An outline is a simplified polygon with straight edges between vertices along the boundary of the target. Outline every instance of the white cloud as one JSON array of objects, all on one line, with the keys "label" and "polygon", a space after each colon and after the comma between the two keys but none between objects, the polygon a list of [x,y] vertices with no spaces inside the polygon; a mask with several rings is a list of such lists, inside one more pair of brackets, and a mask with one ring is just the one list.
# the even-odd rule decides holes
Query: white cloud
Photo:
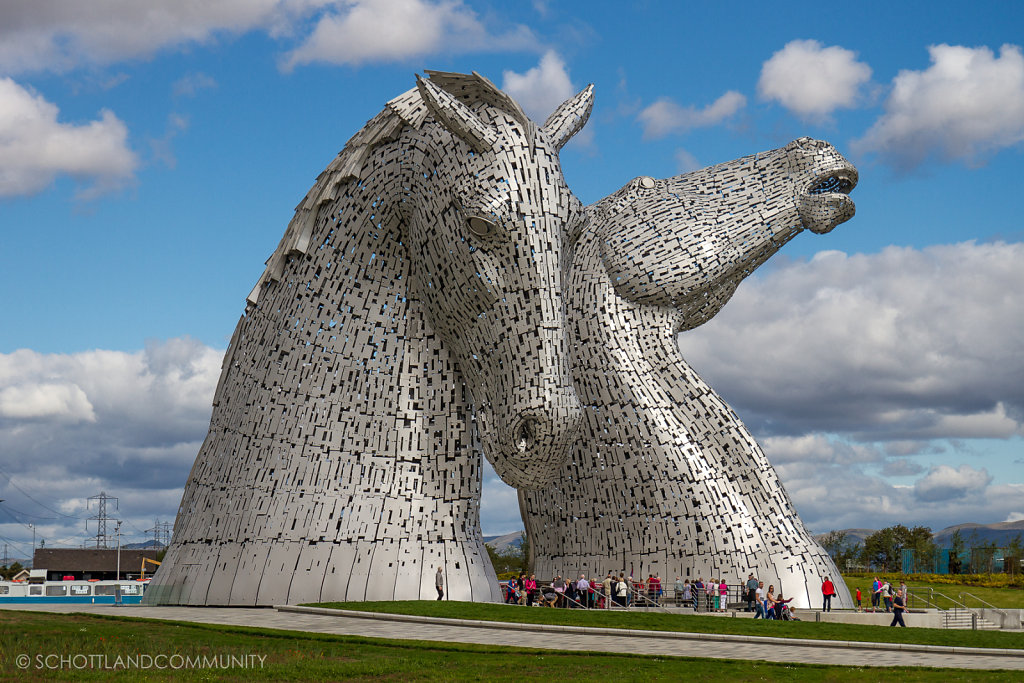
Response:
[{"label": "white cloud", "polygon": [[932,468],[930,472],[912,487],[896,486],[883,477],[867,474],[858,466],[831,464],[820,465],[811,461],[790,463],[775,466],[805,525],[817,532],[833,529],[860,528],[879,529],[899,523],[909,526],[924,525],[934,530],[966,522],[990,523],[1002,520],[1020,508],[1020,501],[1024,496],[1024,484],[992,483],[987,471],[966,465],[955,468],[942,465]]},{"label": "white cloud", "polygon": [[838,46],[824,47],[820,42],[813,40],[795,40],[788,43],[763,64],[757,90],[761,98],[767,100],[775,100],[802,118],[809,119],[824,117],[839,108],[849,108],[855,106],[861,86],[869,80],[871,75],[870,66],[856,60],[856,53]]},{"label": "white cloud", "polygon": [[[96,513],[83,510],[83,498],[104,491],[119,498],[120,516],[130,520],[129,537],[141,541],[155,518],[173,519],[187,475],[209,426],[212,399],[224,353],[187,338],[148,343],[146,350],[133,353],[99,350],[70,354],[44,354],[25,349],[0,355],[0,473],[0,495],[7,507],[27,514],[21,521],[40,524],[39,535],[55,541],[68,537],[78,544],[84,532],[81,519]],[[1,534],[11,538],[24,537],[24,529],[19,526]],[[72,517],[53,521],[55,511]]]},{"label": "white cloud", "polygon": [[932,65],[924,71],[902,70],[894,79],[891,93],[885,103],[885,113],[853,147],[859,151],[876,153],[888,163],[900,169],[911,169],[934,157],[947,161],[958,160],[970,164],[978,163],[994,151],[1020,143],[1024,138],[1024,58],[1018,45],[1002,45],[998,59],[988,47],[969,48],[961,46],[937,45],[929,48]]},{"label": "white cloud", "polygon": [[44,190],[58,175],[65,174],[92,184],[79,191],[80,196],[86,198],[121,188],[133,180],[138,160],[127,144],[128,131],[124,123],[108,110],[103,110],[98,120],[79,125],[58,122],[58,107],[8,78],[0,78],[0,197],[26,195]]},{"label": "white cloud", "polygon": [[53,419],[72,422],[95,421],[94,410],[85,393],[76,384],[43,382],[32,385],[12,385],[0,389],[0,418],[23,419]]},{"label": "white cloud", "polygon": [[337,9],[320,17],[313,31],[302,44],[284,57],[282,67],[287,71],[299,65],[317,62],[336,64],[359,64],[364,62],[401,60],[436,53],[456,53],[526,49],[535,49],[536,41],[531,31],[523,25],[516,25],[503,35],[490,34],[473,10],[458,0],[351,0],[337,4]]},{"label": "white cloud", "polygon": [[674,132],[684,132],[693,128],[713,126],[729,118],[746,105],[746,97],[735,91],[728,91],[711,104],[701,109],[691,106],[684,107],[667,98],[661,98],[642,110],[638,116],[644,130],[644,137],[648,139],[657,139]]},{"label": "white cloud", "polygon": [[675,155],[678,173],[685,173],[698,170],[704,167],[694,155],[684,148],[677,148]]},{"label": "white cloud", "polygon": [[983,468],[979,470],[963,464],[957,470],[947,465],[940,465],[932,468],[926,476],[917,481],[914,487],[914,494],[919,500],[931,502],[946,501],[953,499],[962,498],[969,493],[979,493],[992,482],[992,476]]},{"label": "white cloud", "polygon": [[68,70],[86,64],[108,64],[119,60],[149,56],[163,49],[196,42],[209,42],[220,34],[239,34],[259,27],[272,32],[321,5],[332,4],[325,0],[208,0],[202,2],[183,2],[179,0],[91,0],[85,3],[78,0],[13,0],[5,3],[0,13],[0,71],[15,73],[40,70]]},{"label": "white cloud", "polygon": [[828,438],[822,434],[804,434],[797,436],[786,436],[766,437],[760,442],[765,453],[773,464],[781,464],[797,462],[804,463],[810,462],[839,464],[872,463],[880,461],[883,455],[873,446],[846,443]]},{"label": "white cloud", "polygon": [[950,438],[1004,438],[1024,432],[1024,386],[1018,381],[1024,372],[1024,284],[1024,243],[968,243],[914,249],[890,247],[877,254],[846,255],[840,252],[820,252],[808,263],[795,263],[747,279],[720,314],[704,326],[679,336],[686,359],[724,396],[757,434],[798,435],[810,432],[840,433],[859,441]]},{"label": "white cloud", "polygon": [[199,2],[176,0],[47,0],[8,0],[0,11],[0,72],[11,74],[48,70],[67,71],[86,65],[105,65],[128,59],[147,58],[161,51],[194,44],[205,44],[259,30],[274,38],[300,41],[298,46],[284,57],[282,65],[285,69],[312,62],[346,64],[407,59],[435,53],[537,49],[537,39],[527,27],[518,24],[501,33],[490,33],[474,12],[460,0],[206,0]]},{"label": "white cloud", "polygon": [[1010,523],[1020,521],[1024,521],[1024,512],[1011,512],[1004,521]]},{"label": "white cloud", "polygon": [[542,124],[557,107],[576,92],[570,79],[565,63],[555,51],[548,51],[541,59],[538,65],[521,74],[508,70],[503,71],[502,90],[514,98],[533,120]]}]

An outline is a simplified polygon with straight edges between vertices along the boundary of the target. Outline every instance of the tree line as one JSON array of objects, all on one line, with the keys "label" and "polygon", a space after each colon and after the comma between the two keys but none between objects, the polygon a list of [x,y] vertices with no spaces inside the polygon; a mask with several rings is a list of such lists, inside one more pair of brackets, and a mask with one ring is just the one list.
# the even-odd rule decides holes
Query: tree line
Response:
[{"label": "tree line", "polygon": [[[891,572],[904,570],[903,557],[905,548],[912,550],[912,566],[908,573],[934,573],[941,548],[935,543],[931,528],[924,526],[908,527],[898,524],[875,532],[860,543],[842,531],[831,531],[822,538],[821,544],[841,569],[848,572],[857,569]],[[982,541],[974,531],[966,540],[958,529],[949,540],[949,573],[993,573],[997,551],[1003,549],[1004,571],[1013,575],[1021,572],[1020,561],[1024,554],[1024,539],[1019,533],[1005,546],[999,546],[993,541]]]}]

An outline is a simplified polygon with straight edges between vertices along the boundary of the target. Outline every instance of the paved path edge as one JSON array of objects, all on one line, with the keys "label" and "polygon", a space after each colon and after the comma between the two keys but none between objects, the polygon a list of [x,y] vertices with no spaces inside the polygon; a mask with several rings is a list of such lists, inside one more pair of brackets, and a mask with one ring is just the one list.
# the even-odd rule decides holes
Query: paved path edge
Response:
[{"label": "paved path edge", "polygon": [[576,633],[586,635],[617,635],[621,636],[749,643],[800,646],[830,649],[864,649],[951,654],[1024,657],[1024,649],[983,648],[916,644],[886,643],[863,641],[844,641],[721,634],[713,634],[554,625],[444,618],[289,605],[277,605],[273,608],[278,611],[378,620],[486,628],[501,630],[519,630],[545,632]]}]

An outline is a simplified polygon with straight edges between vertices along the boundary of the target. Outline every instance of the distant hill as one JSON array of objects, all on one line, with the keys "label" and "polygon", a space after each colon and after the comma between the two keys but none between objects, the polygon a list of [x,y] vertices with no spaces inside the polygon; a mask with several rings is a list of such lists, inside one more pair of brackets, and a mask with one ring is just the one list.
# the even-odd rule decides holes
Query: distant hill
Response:
[{"label": "distant hill", "polygon": [[164,544],[152,539],[148,541],[140,543],[133,543],[121,545],[122,549],[140,549],[144,550],[153,548],[158,549],[164,548]]},{"label": "distant hill", "polygon": [[[865,539],[876,531],[872,529],[856,528],[849,529],[839,530],[847,535],[847,543],[862,544]],[[814,539],[820,543],[827,534],[818,534],[813,536]]]},{"label": "distant hill", "polygon": [[499,553],[505,552],[511,548],[521,548],[524,531],[516,531],[511,533],[499,536],[484,537],[484,543]]},{"label": "distant hill", "polygon": [[937,544],[943,547],[947,547],[953,534],[958,530],[967,547],[971,546],[972,536],[976,536],[981,543],[994,543],[998,546],[1006,546],[1019,534],[1024,540],[1024,520],[1012,522],[1005,522],[983,525],[968,523],[951,526],[936,532],[933,536]]},{"label": "distant hill", "polygon": [[[933,539],[939,547],[948,547],[953,533],[959,530],[967,548],[971,547],[972,540],[980,544],[993,543],[997,546],[1007,546],[1018,533],[1024,538],[1024,520],[1019,521],[984,524],[967,523],[951,526],[933,533]],[[872,529],[854,528],[839,530],[847,534],[847,540],[861,545],[867,537],[877,531]],[[826,534],[814,535],[815,540],[819,542],[824,538]]]}]

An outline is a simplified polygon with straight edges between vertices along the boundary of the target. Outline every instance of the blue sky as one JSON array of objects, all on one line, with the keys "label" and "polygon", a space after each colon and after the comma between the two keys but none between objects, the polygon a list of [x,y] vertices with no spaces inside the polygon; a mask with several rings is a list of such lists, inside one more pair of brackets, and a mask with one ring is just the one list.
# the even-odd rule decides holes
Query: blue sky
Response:
[{"label": "blue sky", "polygon": [[[0,538],[20,546],[31,545],[30,522],[50,544],[83,540],[88,495],[115,494],[133,535],[174,515],[185,477],[205,433],[221,355],[262,266],[315,177],[361,126],[426,69],[481,72],[516,97],[532,117],[543,120],[559,101],[591,82],[596,86],[595,110],[586,130],[561,153],[569,186],[589,204],[639,175],[663,177],[771,148],[805,134],[831,141],[860,169],[856,217],[826,236],[800,235],[748,282],[714,321],[680,339],[687,359],[725,396],[761,441],[812,529],[1024,520],[1024,373],[1021,258],[1024,227],[1017,201],[1024,135],[1024,5],[1017,3],[861,3],[844,9],[819,3],[539,2],[500,3],[427,0],[284,0],[25,2],[0,6],[0,232],[8,259],[0,273],[5,315],[0,331],[0,463]],[[518,529],[511,492],[490,477],[482,508],[485,534]]]}]

